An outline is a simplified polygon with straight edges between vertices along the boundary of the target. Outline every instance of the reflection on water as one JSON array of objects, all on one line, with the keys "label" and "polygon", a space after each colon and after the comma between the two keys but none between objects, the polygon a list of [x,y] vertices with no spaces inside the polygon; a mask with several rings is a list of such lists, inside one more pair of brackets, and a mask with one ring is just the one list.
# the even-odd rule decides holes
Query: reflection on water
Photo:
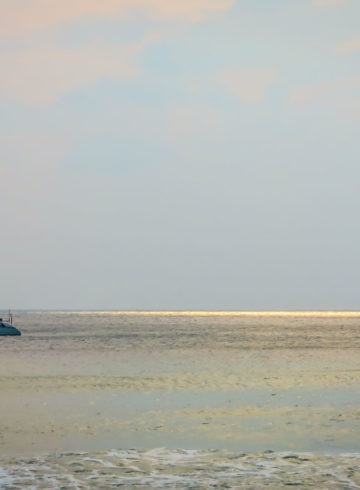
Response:
[{"label": "reflection on water", "polygon": [[[359,322],[360,312],[203,312],[18,312],[15,316],[16,325],[25,335],[20,344],[15,341],[10,344],[12,349],[48,349],[61,342],[64,349],[86,349],[90,346],[95,349],[124,350],[146,348],[161,350],[189,349],[194,350],[203,349],[254,350],[326,348],[360,348]],[[0,342],[0,353],[3,346],[7,350],[9,343]]]},{"label": "reflection on water", "polygon": [[[23,333],[21,339],[0,337],[0,411],[4,415],[0,422],[0,485],[16,488],[32,485],[41,488],[107,488],[112,485],[119,486],[208,487],[217,485],[277,488],[277,484],[298,485],[300,481],[316,488],[359,488],[358,456],[340,453],[359,453],[360,408],[360,312],[354,312],[87,312],[16,312],[15,323]],[[120,451],[108,452],[112,447],[121,447]],[[305,450],[313,455],[300,456]]]}]

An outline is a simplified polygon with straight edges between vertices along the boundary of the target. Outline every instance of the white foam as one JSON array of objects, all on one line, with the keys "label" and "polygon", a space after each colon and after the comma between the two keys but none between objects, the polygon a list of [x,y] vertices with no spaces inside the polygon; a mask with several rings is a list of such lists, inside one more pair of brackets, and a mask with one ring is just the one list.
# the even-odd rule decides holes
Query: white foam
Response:
[{"label": "white foam", "polygon": [[165,448],[158,448],[145,451],[134,450],[111,450],[106,452],[50,455],[44,458],[34,458],[30,461],[23,460],[4,462],[0,468],[0,488],[26,488],[35,490],[45,483],[47,489],[70,488],[86,488],[90,483],[100,488],[107,488],[114,485],[137,486],[149,486],[153,488],[189,488],[195,486],[206,488],[217,485],[243,486],[261,487],[270,483],[275,487],[285,484],[302,484],[322,488],[333,487],[360,488],[349,474],[349,463],[356,473],[360,474],[360,454],[355,453],[338,455],[315,455],[308,453],[257,453],[239,454],[217,450],[169,450]]}]

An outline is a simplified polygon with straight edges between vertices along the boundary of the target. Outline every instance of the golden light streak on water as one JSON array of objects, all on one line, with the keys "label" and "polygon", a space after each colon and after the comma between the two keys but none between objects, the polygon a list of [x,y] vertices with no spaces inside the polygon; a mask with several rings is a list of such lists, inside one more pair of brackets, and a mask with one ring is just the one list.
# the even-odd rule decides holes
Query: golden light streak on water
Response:
[{"label": "golden light streak on water", "polygon": [[240,316],[251,317],[255,316],[278,317],[360,317],[360,311],[105,311],[107,310],[101,311],[77,311],[57,311],[57,313],[66,314],[93,315],[129,315],[168,316]]}]

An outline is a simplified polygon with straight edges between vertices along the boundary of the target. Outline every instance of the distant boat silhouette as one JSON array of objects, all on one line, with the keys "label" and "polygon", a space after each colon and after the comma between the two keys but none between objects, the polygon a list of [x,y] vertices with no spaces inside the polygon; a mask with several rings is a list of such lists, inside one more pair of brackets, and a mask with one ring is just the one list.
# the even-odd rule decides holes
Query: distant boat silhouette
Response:
[{"label": "distant boat silhouette", "polygon": [[4,322],[2,318],[0,318],[0,336],[17,336],[21,335],[21,332],[12,325],[13,321],[13,318],[11,313],[9,309],[9,317],[7,321],[8,322]]}]

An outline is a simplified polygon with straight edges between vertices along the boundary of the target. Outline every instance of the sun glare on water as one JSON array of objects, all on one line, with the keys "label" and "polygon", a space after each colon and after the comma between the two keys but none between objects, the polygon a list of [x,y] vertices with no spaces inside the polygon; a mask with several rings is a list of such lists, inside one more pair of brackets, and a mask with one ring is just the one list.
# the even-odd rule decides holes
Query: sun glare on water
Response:
[{"label": "sun glare on water", "polygon": [[89,310],[87,311],[59,311],[59,313],[68,314],[74,313],[86,315],[129,315],[178,316],[252,316],[297,317],[301,316],[306,317],[360,317],[360,311],[215,311],[145,311],[110,311],[94,311]]}]

